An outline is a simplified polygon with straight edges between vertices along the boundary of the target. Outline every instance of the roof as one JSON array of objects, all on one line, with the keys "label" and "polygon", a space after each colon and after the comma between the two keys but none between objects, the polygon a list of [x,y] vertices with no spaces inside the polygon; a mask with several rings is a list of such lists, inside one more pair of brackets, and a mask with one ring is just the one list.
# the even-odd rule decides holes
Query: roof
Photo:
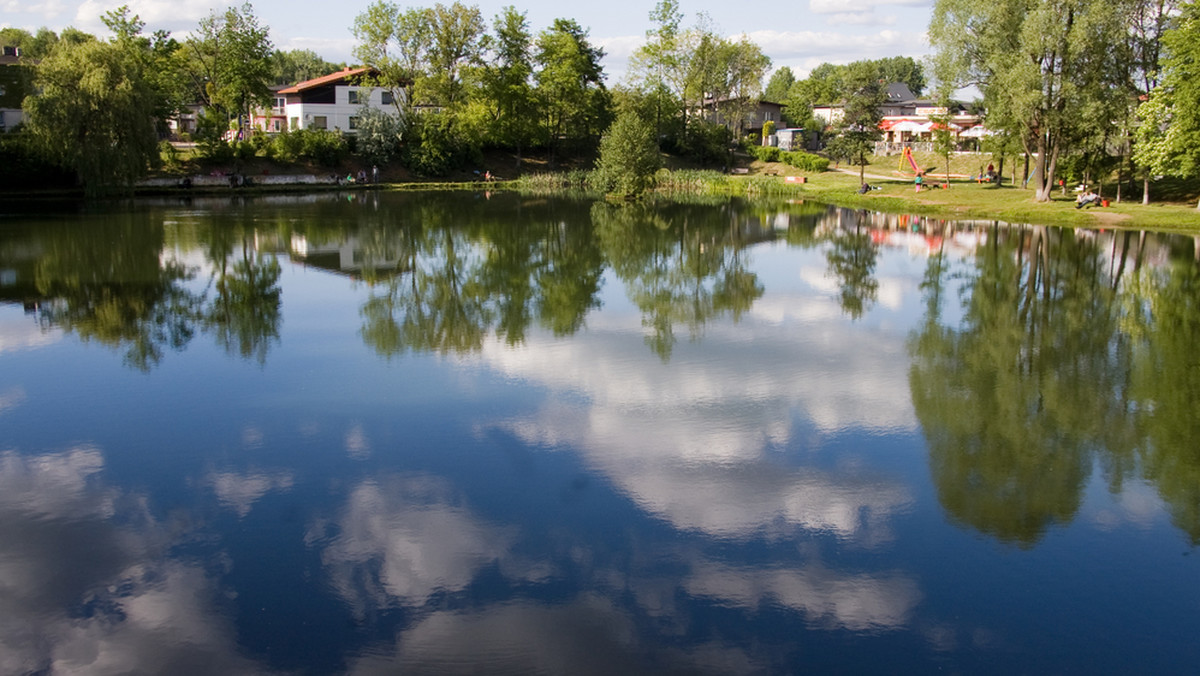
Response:
[{"label": "roof", "polygon": [[278,94],[297,94],[310,89],[336,83],[370,72],[372,69],[365,67],[353,68],[349,68],[331,74],[301,82],[279,91]]},{"label": "roof", "polygon": [[886,97],[888,103],[897,103],[914,101],[917,97],[905,83],[895,82],[887,85]]}]

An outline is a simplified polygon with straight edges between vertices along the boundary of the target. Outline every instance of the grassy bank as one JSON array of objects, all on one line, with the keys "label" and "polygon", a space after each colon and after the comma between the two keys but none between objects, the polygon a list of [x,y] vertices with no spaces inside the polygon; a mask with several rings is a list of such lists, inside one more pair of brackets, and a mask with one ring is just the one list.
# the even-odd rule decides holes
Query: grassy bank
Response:
[{"label": "grassy bank", "polygon": [[[857,174],[827,172],[812,176],[804,187],[805,194],[822,201],[883,211],[906,212],[955,218],[988,218],[1011,222],[1087,228],[1126,228],[1195,233],[1200,233],[1200,212],[1189,204],[1170,204],[1110,203],[1109,207],[1075,208],[1075,198],[1072,192],[1056,194],[1050,203],[1035,203],[1032,191],[1016,187],[981,184],[971,180],[951,180],[949,189],[927,187],[917,194],[911,180],[892,181],[867,178],[868,184],[880,187],[863,195],[858,194],[859,180]],[[932,176],[925,185],[944,183]]]}]

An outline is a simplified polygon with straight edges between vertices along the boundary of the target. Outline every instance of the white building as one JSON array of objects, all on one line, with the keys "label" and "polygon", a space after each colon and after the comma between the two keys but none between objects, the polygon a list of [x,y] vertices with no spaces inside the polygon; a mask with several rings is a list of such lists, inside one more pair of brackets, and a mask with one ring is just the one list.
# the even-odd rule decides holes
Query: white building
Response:
[{"label": "white building", "polygon": [[366,86],[358,84],[364,77],[371,74],[371,69],[364,67],[345,70],[303,82],[281,90],[277,94],[276,109],[281,101],[288,130],[311,129],[340,130],[347,133],[356,133],[356,118],[361,112],[364,105],[394,114],[396,110],[393,100],[393,92],[381,87]]}]

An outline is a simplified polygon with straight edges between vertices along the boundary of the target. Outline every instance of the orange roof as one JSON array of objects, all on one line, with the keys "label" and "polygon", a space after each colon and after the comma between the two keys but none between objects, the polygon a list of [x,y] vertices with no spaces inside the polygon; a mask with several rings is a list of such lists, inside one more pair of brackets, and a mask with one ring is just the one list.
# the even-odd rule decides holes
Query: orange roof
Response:
[{"label": "orange roof", "polygon": [[345,79],[366,73],[372,70],[368,67],[360,67],[352,69],[350,68],[327,75],[298,83],[290,87],[280,90],[278,94],[298,94],[306,90],[316,87],[341,81]]}]

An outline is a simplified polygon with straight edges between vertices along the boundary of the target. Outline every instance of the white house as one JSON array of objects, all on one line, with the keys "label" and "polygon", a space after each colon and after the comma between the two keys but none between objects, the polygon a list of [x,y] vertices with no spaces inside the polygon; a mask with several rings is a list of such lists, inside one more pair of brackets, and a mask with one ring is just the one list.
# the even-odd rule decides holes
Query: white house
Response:
[{"label": "white house", "polygon": [[366,86],[358,84],[364,76],[371,74],[371,68],[361,67],[341,71],[321,77],[305,81],[279,91],[276,95],[283,101],[276,101],[276,109],[281,102],[288,130],[309,129],[340,130],[347,133],[355,133],[357,117],[365,104],[370,107],[391,113],[395,112],[392,92],[381,87]]}]

